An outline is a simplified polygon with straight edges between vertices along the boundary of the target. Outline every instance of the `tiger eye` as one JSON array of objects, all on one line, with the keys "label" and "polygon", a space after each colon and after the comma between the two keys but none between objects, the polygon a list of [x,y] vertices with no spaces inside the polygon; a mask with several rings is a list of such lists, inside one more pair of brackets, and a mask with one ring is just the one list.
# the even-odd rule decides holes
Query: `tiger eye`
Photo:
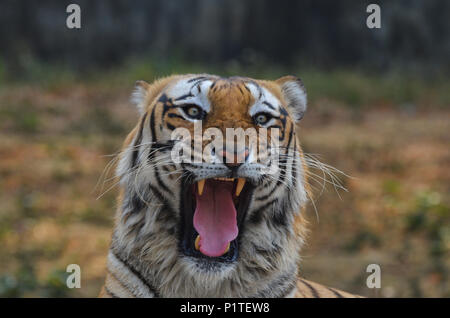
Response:
[{"label": "tiger eye", "polygon": [[259,124],[265,124],[268,120],[267,116],[264,114],[260,114],[256,116],[256,122]]},{"label": "tiger eye", "polygon": [[190,107],[187,111],[187,114],[192,117],[197,117],[199,114],[199,110],[198,108],[193,106],[194,107]]}]

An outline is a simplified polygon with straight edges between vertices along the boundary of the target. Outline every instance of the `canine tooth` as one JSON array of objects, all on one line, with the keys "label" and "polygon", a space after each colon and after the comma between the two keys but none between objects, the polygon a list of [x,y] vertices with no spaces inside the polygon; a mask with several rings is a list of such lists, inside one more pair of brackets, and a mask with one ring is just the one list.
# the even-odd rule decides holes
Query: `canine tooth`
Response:
[{"label": "canine tooth", "polygon": [[198,250],[200,249],[199,243],[200,239],[200,235],[197,235],[197,236],[195,240],[195,249]]},{"label": "canine tooth", "polygon": [[198,181],[197,185],[198,187],[198,194],[201,196],[203,192],[205,183],[205,179]]},{"label": "canine tooth", "polygon": [[239,196],[244,186],[246,181],[245,178],[238,178],[236,189],[236,193],[235,191],[236,196]]},{"label": "canine tooth", "polygon": [[229,251],[230,247],[230,243],[228,243],[227,247],[224,253],[225,254]]}]

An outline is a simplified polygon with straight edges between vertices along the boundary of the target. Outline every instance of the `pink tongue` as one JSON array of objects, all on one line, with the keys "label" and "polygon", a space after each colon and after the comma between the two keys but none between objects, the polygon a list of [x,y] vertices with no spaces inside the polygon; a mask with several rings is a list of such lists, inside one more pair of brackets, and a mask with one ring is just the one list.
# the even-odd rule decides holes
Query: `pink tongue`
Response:
[{"label": "pink tongue", "polygon": [[206,180],[203,193],[200,197],[196,188],[195,192],[196,196],[196,207],[194,215],[194,227],[201,237],[199,242],[200,250],[204,255],[212,257],[217,257],[224,254],[229,243],[236,238],[238,234],[238,230],[236,218],[237,213],[232,198],[233,183],[229,182],[216,181]]}]

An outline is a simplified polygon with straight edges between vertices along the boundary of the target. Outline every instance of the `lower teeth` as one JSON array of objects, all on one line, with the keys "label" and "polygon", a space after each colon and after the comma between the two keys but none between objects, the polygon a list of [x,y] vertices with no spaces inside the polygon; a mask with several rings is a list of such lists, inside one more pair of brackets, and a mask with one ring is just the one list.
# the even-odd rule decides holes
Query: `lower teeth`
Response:
[{"label": "lower teeth", "polygon": [[[200,235],[196,235],[198,236],[196,237],[194,245],[195,245],[195,248],[198,252],[200,249],[199,243],[200,241]],[[228,243],[227,247],[223,254],[222,255],[227,253],[230,249],[230,243]]]},{"label": "lower teeth", "polygon": [[198,250],[200,249],[199,243],[200,239],[200,237],[198,234],[195,240],[195,249]]}]

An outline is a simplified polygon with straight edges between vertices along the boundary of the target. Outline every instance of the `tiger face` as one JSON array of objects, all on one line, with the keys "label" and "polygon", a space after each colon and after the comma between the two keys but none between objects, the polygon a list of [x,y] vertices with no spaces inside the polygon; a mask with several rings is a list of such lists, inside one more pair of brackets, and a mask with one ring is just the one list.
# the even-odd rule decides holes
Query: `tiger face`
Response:
[{"label": "tiger face", "polygon": [[[150,85],[139,80],[131,99],[140,111],[141,117],[138,124],[126,139],[116,172],[121,185],[116,227],[111,245],[110,266],[114,266],[115,258],[124,259],[147,278],[162,296],[227,296],[232,297],[285,295],[294,288],[299,260],[299,250],[303,240],[303,223],[300,212],[307,200],[306,169],[295,127],[306,111],[306,94],[302,83],[297,77],[287,76],[275,81],[263,81],[240,77],[222,78],[211,74],[174,76],[162,79]],[[256,133],[256,143],[246,143],[251,137],[245,133],[243,139],[230,143],[237,136],[226,134],[230,130]],[[190,155],[176,160],[173,154],[179,154],[179,149],[188,149]],[[265,152],[261,154],[261,144],[267,145],[268,152],[278,154],[275,160]],[[216,135],[226,136],[220,142],[212,143],[211,131]],[[190,136],[184,140],[180,131]]]}]

